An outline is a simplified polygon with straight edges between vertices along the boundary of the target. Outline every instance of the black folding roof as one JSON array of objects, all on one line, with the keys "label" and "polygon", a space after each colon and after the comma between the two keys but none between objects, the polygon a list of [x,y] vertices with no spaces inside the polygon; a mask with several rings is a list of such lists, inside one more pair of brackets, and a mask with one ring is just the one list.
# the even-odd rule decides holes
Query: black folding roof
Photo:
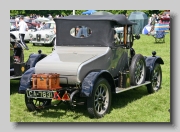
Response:
[{"label": "black folding roof", "polygon": [[88,20],[86,21],[92,20],[94,20],[92,21],[98,20],[96,21],[101,20],[114,21],[118,23],[116,24],[125,25],[135,25],[137,24],[129,20],[125,17],[126,16],[121,14],[119,15],[71,15],[66,17],[56,18],[54,20],[58,19],[69,20],[76,20],[74,21],[79,20],[86,20],[84,21]]},{"label": "black folding roof", "polygon": [[[114,30],[115,26],[121,26],[119,27],[126,25],[131,26],[135,24],[137,23],[135,23],[130,21],[123,15],[72,15],[67,17],[55,18],[54,20],[56,24],[56,45],[59,46],[112,46],[114,43]],[[84,26],[89,28],[90,30],[91,28],[92,33],[90,36],[82,39],[71,36],[70,32],[72,28],[74,28],[78,26]]]}]

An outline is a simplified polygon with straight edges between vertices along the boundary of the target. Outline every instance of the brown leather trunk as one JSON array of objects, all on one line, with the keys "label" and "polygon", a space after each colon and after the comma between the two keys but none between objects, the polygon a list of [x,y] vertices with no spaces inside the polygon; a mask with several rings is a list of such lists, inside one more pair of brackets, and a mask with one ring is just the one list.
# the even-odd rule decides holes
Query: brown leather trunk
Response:
[{"label": "brown leather trunk", "polygon": [[32,89],[41,90],[56,90],[61,88],[60,85],[60,81],[59,74],[54,73],[51,73],[47,74],[33,74],[32,77],[32,83],[33,81],[32,86],[33,84]]}]

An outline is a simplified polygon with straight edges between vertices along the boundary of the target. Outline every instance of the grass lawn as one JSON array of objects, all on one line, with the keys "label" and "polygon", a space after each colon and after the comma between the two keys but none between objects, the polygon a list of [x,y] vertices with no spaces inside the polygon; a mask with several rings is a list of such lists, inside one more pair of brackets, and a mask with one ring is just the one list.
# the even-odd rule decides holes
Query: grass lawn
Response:
[{"label": "grass lawn", "polygon": [[[170,108],[170,33],[168,33],[165,38],[166,42],[164,43],[156,43],[152,36],[141,35],[141,37],[139,40],[135,40],[133,47],[138,55],[138,52],[145,56],[151,56],[152,51],[157,51],[157,56],[161,56],[165,64],[161,65],[162,71],[162,84],[161,87],[163,88],[156,93],[152,94],[148,94],[145,86],[136,89],[113,95],[112,101],[111,112],[100,119],[90,119],[85,105],[75,107],[74,111],[70,109],[67,105],[63,104],[55,107],[51,107],[40,111],[32,112],[28,112],[25,103],[24,99],[24,95],[18,93],[19,84],[19,80],[10,80],[10,122],[170,122],[170,114],[168,111]],[[25,52],[25,60],[27,60],[29,55],[34,52],[35,54],[40,48],[43,53],[50,54],[52,50],[52,47],[38,46],[34,46],[31,44],[27,44],[30,50]]]}]

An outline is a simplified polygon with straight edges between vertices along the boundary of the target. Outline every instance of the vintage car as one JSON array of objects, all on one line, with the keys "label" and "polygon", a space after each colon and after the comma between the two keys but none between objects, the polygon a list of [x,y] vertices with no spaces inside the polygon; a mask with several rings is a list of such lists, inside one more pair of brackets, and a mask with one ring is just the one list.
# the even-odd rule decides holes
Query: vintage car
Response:
[{"label": "vintage car", "polygon": [[24,59],[24,50],[25,50],[27,46],[26,44],[24,45],[20,43],[20,42],[15,39],[9,38],[11,39],[10,42],[10,80],[13,79],[18,79],[22,77],[23,73],[32,67],[34,67],[38,61],[47,56],[43,54],[40,53],[43,52],[39,50],[38,53],[39,54],[32,53],[30,56],[31,59],[27,59],[29,60],[25,62]]},{"label": "vintage car", "polygon": [[45,24],[42,28],[41,30],[34,32],[33,31],[30,35],[30,43],[33,43],[34,47],[36,44],[50,45],[54,46],[55,40],[56,35],[54,31],[55,26],[55,22],[52,20],[53,21],[49,21],[45,22]]},{"label": "vintage car", "polygon": [[[13,38],[10,40],[17,39],[15,40],[20,41],[19,36],[19,28],[16,28],[15,24],[15,20],[13,19],[11,19],[10,22],[10,38]],[[32,32],[34,32],[38,29],[36,29],[36,26],[35,26],[30,22],[26,22],[28,26],[28,30],[25,34],[24,40],[27,42],[31,41],[30,40],[30,36],[28,35]]]},{"label": "vintage car", "polygon": [[[149,56],[144,56],[141,54],[136,54],[133,48],[133,41],[136,39],[140,39],[140,35],[132,35],[132,25],[137,24],[130,21],[123,15],[88,15],[88,16],[73,15],[61,18],[55,18],[56,26],[56,47],[54,51],[38,62],[35,67],[28,69],[23,75],[20,82],[19,93],[21,94],[25,94],[25,103],[28,110],[33,111],[45,108],[55,103],[60,104],[62,101],[71,106],[82,105],[82,104],[87,105],[87,110],[90,116],[96,118],[100,118],[111,111],[111,104],[113,93],[117,94],[122,92],[142,86],[147,86],[148,93],[153,93],[157,91],[161,88],[162,75],[161,64],[165,64],[164,63],[161,57],[157,56],[155,51]],[[124,32],[116,33],[115,27],[123,27]]]}]

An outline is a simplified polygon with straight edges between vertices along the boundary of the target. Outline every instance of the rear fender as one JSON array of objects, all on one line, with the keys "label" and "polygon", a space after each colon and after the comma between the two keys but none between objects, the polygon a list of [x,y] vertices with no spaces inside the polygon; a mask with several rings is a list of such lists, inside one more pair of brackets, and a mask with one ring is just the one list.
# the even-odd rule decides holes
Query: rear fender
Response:
[{"label": "rear fender", "polygon": [[32,74],[36,73],[35,72],[35,68],[33,67],[29,69],[22,75],[20,82],[19,93],[21,94],[25,94],[26,90],[26,89],[31,87],[31,82]]},{"label": "rear fender", "polygon": [[94,86],[98,78],[102,77],[106,79],[109,83],[111,87],[113,93],[115,90],[115,84],[113,78],[109,72],[105,70],[101,70],[99,71],[93,71],[88,74],[84,79],[82,83],[82,88],[80,94],[81,97],[91,97],[91,96],[93,89]]},{"label": "rear fender", "polygon": [[28,70],[30,68],[35,67],[36,63],[48,55],[44,54],[31,54],[28,59],[26,63],[26,70]]}]

